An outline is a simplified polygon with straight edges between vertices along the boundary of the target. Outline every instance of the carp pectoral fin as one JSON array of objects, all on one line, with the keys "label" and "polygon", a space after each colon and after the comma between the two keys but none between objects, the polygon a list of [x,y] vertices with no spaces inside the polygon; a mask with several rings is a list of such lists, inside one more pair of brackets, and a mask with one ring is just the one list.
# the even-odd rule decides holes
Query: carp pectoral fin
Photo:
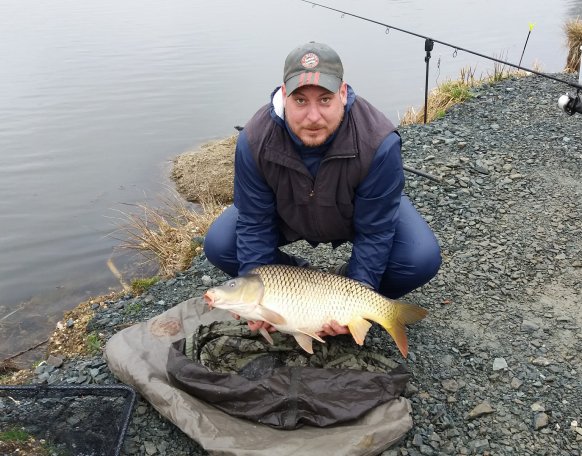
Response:
[{"label": "carp pectoral fin", "polygon": [[299,345],[307,352],[311,354],[313,354],[313,349],[312,344],[313,338],[305,334],[300,333],[298,334],[293,334],[294,337]]},{"label": "carp pectoral fin", "polygon": [[363,345],[366,335],[368,331],[371,326],[371,323],[365,319],[361,317],[355,317],[347,325],[349,329],[351,334],[358,345]]},{"label": "carp pectoral fin", "polygon": [[325,343],[325,339],[324,341],[320,336],[313,332],[300,328],[299,328],[296,330],[322,343]]},{"label": "carp pectoral fin", "polygon": [[267,308],[261,306],[257,306],[256,312],[260,315],[262,320],[267,322],[273,325],[282,325],[286,324],[286,320],[283,316],[276,312]]},{"label": "carp pectoral fin", "polygon": [[260,334],[265,338],[270,345],[274,345],[274,341],[271,335],[270,334],[265,328],[261,327],[259,330]]}]

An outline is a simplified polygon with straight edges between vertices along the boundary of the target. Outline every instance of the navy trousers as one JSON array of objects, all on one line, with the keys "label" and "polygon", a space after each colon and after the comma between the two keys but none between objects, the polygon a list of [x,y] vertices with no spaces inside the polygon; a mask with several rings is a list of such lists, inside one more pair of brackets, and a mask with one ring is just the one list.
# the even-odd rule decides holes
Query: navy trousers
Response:
[{"label": "navy trousers", "polygon": [[[383,275],[378,292],[392,299],[398,298],[426,283],[436,275],[441,263],[440,247],[431,229],[406,196],[402,195],[399,211],[399,218],[386,271]],[[239,266],[236,253],[236,223],[239,211],[234,206],[230,206],[216,219],[209,229],[204,242],[204,250],[207,258],[215,266],[233,277],[237,275]],[[282,264],[301,265],[300,260],[295,257],[290,256],[279,250],[277,263]],[[280,246],[288,244],[283,238]]]}]

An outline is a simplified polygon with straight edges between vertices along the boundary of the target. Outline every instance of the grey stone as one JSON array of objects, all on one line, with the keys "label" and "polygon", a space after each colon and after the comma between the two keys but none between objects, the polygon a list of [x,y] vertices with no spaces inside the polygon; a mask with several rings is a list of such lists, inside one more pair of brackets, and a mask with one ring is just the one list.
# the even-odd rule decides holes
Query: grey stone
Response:
[{"label": "grey stone", "polygon": [[421,454],[427,456],[431,456],[435,454],[435,452],[431,446],[425,444],[421,444],[423,445],[420,445],[419,450]]},{"label": "grey stone", "polygon": [[544,406],[538,402],[531,404],[531,410],[535,412],[545,412],[546,410]]},{"label": "grey stone", "polygon": [[508,365],[505,359],[503,358],[495,358],[493,364],[493,370],[496,371],[500,370],[504,370],[508,368]]},{"label": "grey stone", "polygon": [[532,364],[538,366],[549,366],[552,362],[552,361],[544,357],[538,357],[532,360]]},{"label": "grey stone", "polygon": [[523,320],[521,327],[521,331],[524,332],[528,332],[528,333],[537,331],[540,328],[539,325],[534,322],[527,320]]},{"label": "grey stone", "polygon": [[145,452],[149,456],[157,454],[157,448],[155,444],[153,442],[149,441],[144,441],[143,446],[144,444]]},{"label": "grey stone", "polygon": [[518,390],[522,385],[524,383],[519,379],[515,377],[513,378],[512,379],[510,384],[511,388]]},{"label": "grey stone", "polygon": [[446,379],[441,382],[442,385],[445,390],[449,392],[457,392],[459,389],[459,385],[456,380],[452,379]]},{"label": "grey stone", "polygon": [[475,440],[469,444],[471,448],[475,453],[481,454],[481,453],[489,448],[489,440],[487,439],[477,439],[479,440]]},{"label": "grey stone", "polygon": [[539,430],[545,428],[549,423],[549,417],[546,413],[543,412],[534,414],[533,421],[533,426],[535,430]]},{"label": "grey stone", "polygon": [[466,417],[466,418],[470,420],[478,418],[484,415],[490,414],[495,412],[495,410],[488,402],[484,401],[475,407],[470,411]]}]

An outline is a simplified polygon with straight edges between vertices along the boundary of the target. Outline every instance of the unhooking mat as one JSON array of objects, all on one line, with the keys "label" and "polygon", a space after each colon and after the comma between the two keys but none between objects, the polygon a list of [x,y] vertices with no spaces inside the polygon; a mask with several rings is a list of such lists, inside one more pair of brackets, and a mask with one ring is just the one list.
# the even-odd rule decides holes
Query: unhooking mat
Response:
[{"label": "unhooking mat", "polygon": [[243,418],[280,429],[292,430],[307,425],[325,427],[345,423],[360,418],[374,408],[401,396],[410,376],[403,366],[367,347],[358,347],[349,335],[330,337],[323,343],[314,344],[314,354],[308,355],[289,334],[272,333],[273,344],[269,344],[261,334],[251,332],[245,321],[218,321],[207,325],[200,325],[195,332],[172,344],[166,367],[171,380],[177,387],[211,404],[232,416]]},{"label": "unhooking mat", "polygon": [[322,428],[307,426],[290,431],[276,429],[231,416],[173,386],[167,372],[166,366],[171,345],[193,333],[200,325],[208,325],[215,321],[230,320],[230,313],[217,309],[209,311],[201,298],[195,298],[184,302],[151,320],[130,327],[118,333],[109,340],[105,349],[105,357],[112,372],[122,381],[135,387],[160,413],[171,421],[213,455],[300,455],[311,456],[315,454],[345,456],[373,455],[378,454],[398,441],[412,426],[410,402],[406,399],[399,397],[376,407],[359,419],[340,425]]}]

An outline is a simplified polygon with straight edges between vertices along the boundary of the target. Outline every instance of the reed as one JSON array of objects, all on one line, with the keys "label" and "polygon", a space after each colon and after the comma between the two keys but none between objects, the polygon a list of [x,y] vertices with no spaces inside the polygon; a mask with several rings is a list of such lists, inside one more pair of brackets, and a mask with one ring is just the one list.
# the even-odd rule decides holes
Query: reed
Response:
[{"label": "reed", "polygon": [[[443,117],[450,108],[459,103],[463,102],[472,98],[472,89],[481,85],[494,83],[512,77],[522,77],[530,74],[524,71],[512,69],[501,63],[495,62],[493,67],[493,71],[479,77],[475,76],[476,69],[469,66],[461,69],[457,80],[447,80],[439,85],[428,94],[428,104],[427,123]],[[415,124],[420,124],[424,122],[424,105],[417,110],[412,107],[408,109],[400,120],[400,125]],[[535,64],[534,69],[538,69],[539,65]],[[503,61],[503,55],[499,58]]]},{"label": "reed", "polygon": [[566,65],[564,71],[568,73],[573,73],[578,72],[580,67],[581,53],[580,47],[582,46],[582,22],[578,17],[577,19],[568,21],[564,26],[564,30],[567,38],[567,45],[569,50],[566,61]]},{"label": "reed", "polygon": [[[470,99],[472,96],[470,89],[475,86],[478,82],[475,78],[475,69],[470,67],[466,67],[461,69],[457,80],[448,80],[442,83],[430,92],[428,96],[428,101],[427,122],[443,117],[447,111],[456,104]],[[424,106],[417,110],[412,107],[408,109],[400,120],[400,125],[424,123]]]},{"label": "reed", "polygon": [[190,206],[175,193],[164,199],[161,207],[155,208],[142,204],[133,205],[135,210],[131,212],[119,211],[122,215],[118,223],[119,227],[111,236],[121,242],[116,249],[131,250],[136,252],[142,256],[144,263],[156,262],[161,276],[170,277],[190,267],[193,257],[202,252],[202,246],[195,238],[205,235],[211,224],[224,208],[213,196],[206,196],[197,209]]}]

